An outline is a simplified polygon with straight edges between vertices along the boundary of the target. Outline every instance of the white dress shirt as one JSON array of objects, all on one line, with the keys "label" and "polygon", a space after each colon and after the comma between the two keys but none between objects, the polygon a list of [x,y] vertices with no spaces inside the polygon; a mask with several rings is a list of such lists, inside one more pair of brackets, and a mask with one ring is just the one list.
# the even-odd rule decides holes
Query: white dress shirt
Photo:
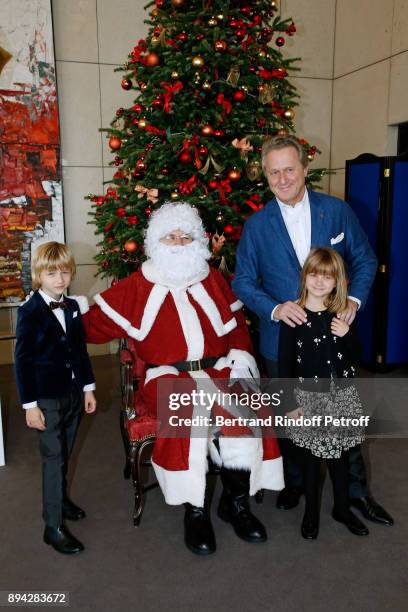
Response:
[{"label": "white dress shirt", "polygon": [[[293,206],[284,203],[275,196],[278,204],[287,230],[297,257],[302,267],[311,249],[311,217],[310,204],[308,191],[305,187],[303,198]],[[356,302],[359,308],[361,304],[360,300],[351,296],[347,296],[352,300]],[[274,313],[279,304],[272,310],[271,317],[273,321],[278,322],[274,317]]]},{"label": "white dress shirt", "polygon": [[[56,308],[51,311],[57,319],[61,325],[62,329],[66,332],[66,324],[65,319],[64,310],[60,308]],[[61,295],[59,300],[55,300],[52,298],[41,289],[39,289],[39,293],[49,307],[50,302],[56,301],[61,302],[64,300],[64,295]],[[38,407],[37,400],[32,402],[23,404],[23,409],[28,409]],[[83,387],[83,392],[94,391],[96,387],[94,382]],[[75,379],[74,373],[72,373],[72,379]]]}]

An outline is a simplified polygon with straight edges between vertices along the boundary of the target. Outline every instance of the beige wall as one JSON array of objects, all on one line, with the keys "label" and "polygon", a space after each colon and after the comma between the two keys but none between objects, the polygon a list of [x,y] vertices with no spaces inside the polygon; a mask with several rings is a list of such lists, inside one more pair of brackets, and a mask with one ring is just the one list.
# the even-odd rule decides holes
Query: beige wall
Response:
[{"label": "beige wall", "polygon": [[340,170],[330,181],[330,192],[343,198],[344,192],[344,175],[345,161],[365,152],[381,155],[397,154],[397,124],[408,120],[408,2],[404,0],[337,0],[334,54],[331,168]]}]

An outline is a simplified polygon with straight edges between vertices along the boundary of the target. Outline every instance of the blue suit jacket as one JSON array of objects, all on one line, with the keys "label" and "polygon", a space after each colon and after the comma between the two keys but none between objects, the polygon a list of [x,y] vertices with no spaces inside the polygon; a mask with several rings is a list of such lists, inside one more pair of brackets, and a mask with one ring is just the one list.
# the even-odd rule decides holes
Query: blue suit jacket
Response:
[{"label": "blue suit jacket", "polygon": [[85,334],[77,301],[68,298],[64,298],[68,305],[65,311],[66,332],[39,293],[35,292],[31,298],[18,309],[18,316],[16,333],[15,364],[17,383],[21,403],[29,403],[40,399],[61,397],[70,395],[73,372],[80,388],[95,381],[86,347]]},{"label": "blue suit jacket", "polygon": [[[296,300],[299,296],[299,288],[301,268],[288,233],[277,201],[274,197],[265,207],[247,220],[238,246],[235,276],[231,286],[241,301],[260,317],[260,353],[269,359],[277,360],[279,324],[271,320],[271,313],[275,306],[289,300]],[[346,262],[350,280],[349,295],[358,298],[364,306],[377,270],[377,260],[354,213],[348,204],[337,198],[309,190],[311,218],[311,247],[330,246],[338,251]],[[333,244],[332,239],[338,240]]]}]

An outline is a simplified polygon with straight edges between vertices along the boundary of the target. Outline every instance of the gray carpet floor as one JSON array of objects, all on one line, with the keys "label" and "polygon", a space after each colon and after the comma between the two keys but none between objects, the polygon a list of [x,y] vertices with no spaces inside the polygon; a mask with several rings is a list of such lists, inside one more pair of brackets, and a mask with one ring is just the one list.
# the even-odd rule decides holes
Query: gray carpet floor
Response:
[{"label": "gray carpet floor", "polygon": [[252,507],[267,527],[269,538],[266,544],[252,545],[239,540],[230,528],[214,515],[220,489],[218,483],[212,504],[213,522],[217,537],[218,553],[203,559],[190,553],[183,544],[183,508],[166,506],[159,488],[149,492],[145,511],[140,527],[135,529],[132,522],[132,488],[130,482],[123,479],[123,449],[119,429],[119,375],[116,356],[93,358],[97,380],[99,408],[96,416],[84,416],[72,463],[71,499],[86,509],[88,517],[82,522],[69,524],[73,532],[84,542],[86,549],[81,555],[66,558],[42,543],[41,496],[41,475],[36,433],[26,428],[23,413],[18,404],[11,366],[0,366],[0,389],[6,444],[6,466],[0,468],[1,506],[0,590],[69,591],[71,609],[81,611],[181,610],[216,611],[220,610],[327,611],[361,610],[365,611],[406,610],[407,590],[408,482],[405,474],[408,461],[408,441],[403,439],[371,440],[365,447],[374,495],[394,516],[396,523],[391,529],[370,523],[370,535],[364,539],[354,536],[331,519],[331,486],[327,477],[322,502],[320,535],[317,541],[304,541],[300,534],[303,505],[287,513],[275,509],[276,493],[266,492],[263,504]]}]

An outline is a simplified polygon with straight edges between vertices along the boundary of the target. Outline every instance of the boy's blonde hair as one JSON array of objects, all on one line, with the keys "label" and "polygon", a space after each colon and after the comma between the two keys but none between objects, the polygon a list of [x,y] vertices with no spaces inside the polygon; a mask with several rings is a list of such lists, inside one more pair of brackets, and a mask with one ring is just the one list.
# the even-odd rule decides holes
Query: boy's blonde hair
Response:
[{"label": "boy's blonde hair", "polygon": [[347,305],[347,277],[344,262],[341,256],[333,249],[328,247],[312,249],[304,264],[301,275],[301,284],[299,304],[302,308],[305,304],[307,296],[306,281],[306,276],[312,273],[323,274],[332,276],[335,280],[336,284],[331,294],[325,301],[325,305],[329,312],[338,313],[345,309]]},{"label": "boy's blonde hair", "polygon": [[33,289],[41,288],[40,275],[44,270],[50,271],[61,270],[66,270],[71,273],[72,279],[75,275],[76,271],[76,266],[74,258],[67,246],[61,243],[54,241],[41,244],[36,250],[32,258],[31,265],[31,271],[32,285]]}]

